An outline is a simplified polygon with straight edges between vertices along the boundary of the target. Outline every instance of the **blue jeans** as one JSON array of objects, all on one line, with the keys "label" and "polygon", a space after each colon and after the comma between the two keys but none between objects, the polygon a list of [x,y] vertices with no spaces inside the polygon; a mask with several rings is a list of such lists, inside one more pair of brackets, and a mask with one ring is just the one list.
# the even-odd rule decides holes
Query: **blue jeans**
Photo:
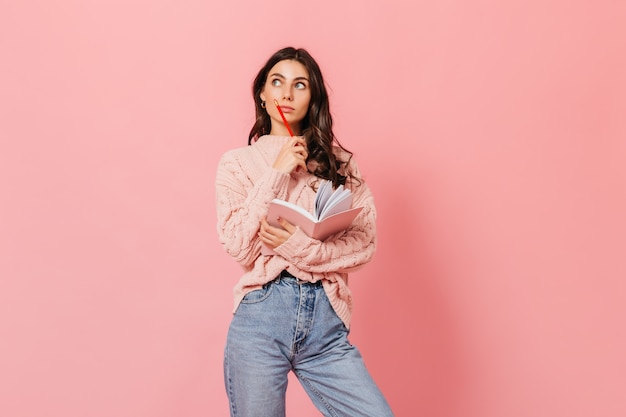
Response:
[{"label": "blue jeans", "polygon": [[300,283],[297,279],[283,274],[259,290],[248,293],[237,309],[229,329],[225,351],[224,366],[225,385],[230,404],[231,417],[285,417],[285,398],[289,371],[293,371],[317,408],[326,417],[384,417],[393,416],[390,407],[368,372],[359,351],[347,339],[348,331],[331,306],[321,284]]}]

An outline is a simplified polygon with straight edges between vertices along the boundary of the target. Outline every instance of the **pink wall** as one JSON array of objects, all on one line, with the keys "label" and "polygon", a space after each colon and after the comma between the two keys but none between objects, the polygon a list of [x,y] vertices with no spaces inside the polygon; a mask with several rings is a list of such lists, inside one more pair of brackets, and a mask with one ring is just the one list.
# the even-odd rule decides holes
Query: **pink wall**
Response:
[{"label": "pink wall", "polygon": [[[253,117],[249,86],[259,66],[277,48],[288,45],[307,47],[325,69],[340,140],[355,153],[376,195],[379,212],[380,250],[373,263],[351,279],[357,302],[352,337],[399,417],[626,416],[626,282],[626,116],[626,7],[619,1],[318,1],[313,3],[137,0],[24,0],[0,2],[0,414],[9,417],[152,417],[228,415],[220,366],[238,268],[219,247],[215,230],[213,180],[218,156],[227,149],[244,144]],[[318,416],[295,382],[288,391],[290,416]]]}]

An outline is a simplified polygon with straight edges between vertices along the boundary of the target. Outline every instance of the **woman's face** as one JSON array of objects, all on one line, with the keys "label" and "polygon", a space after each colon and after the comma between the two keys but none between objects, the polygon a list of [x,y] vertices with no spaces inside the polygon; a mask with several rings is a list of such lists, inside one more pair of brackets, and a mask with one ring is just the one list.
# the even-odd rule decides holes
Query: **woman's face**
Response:
[{"label": "woman's face", "polygon": [[301,135],[301,123],[307,114],[311,97],[310,84],[308,71],[300,62],[293,60],[284,60],[279,62],[271,68],[260,96],[261,100],[266,101],[266,110],[271,120],[271,135],[288,135],[288,131],[284,125],[282,118],[274,102],[275,99],[281,108],[286,119],[295,135]]}]

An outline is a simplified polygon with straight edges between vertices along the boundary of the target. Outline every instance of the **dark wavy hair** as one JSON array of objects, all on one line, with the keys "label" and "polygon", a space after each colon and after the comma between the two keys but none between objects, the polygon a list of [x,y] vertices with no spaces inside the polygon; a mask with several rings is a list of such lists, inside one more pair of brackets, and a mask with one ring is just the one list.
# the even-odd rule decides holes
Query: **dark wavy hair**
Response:
[{"label": "dark wavy hair", "polygon": [[[320,68],[311,55],[304,49],[300,48],[286,47],[273,54],[259,72],[253,82],[252,90],[255,106],[256,120],[249,134],[248,144],[250,145],[260,137],[269,134],[271,130],[271,120],[267,112],[262,106],[260,95],[267,80],[269,71],[279,62],[285,60],[293,60],[302,64],[308,72],[311,97],[307,114],[301,123],[301,131],[306,141],[308,153],[307,164],[315,162],[309,166],[315,167],[311,173],[320,178],[332,181],[334,187],[345,183],[350,178],[354,179],[348,169],[348,163],[353,154],[342,146],[334,135],[332,128],[333,122],[329,107],[328,95]],[[345,161],[338,158],[333,149],[334,145],[344,151],[347,157]]]}]

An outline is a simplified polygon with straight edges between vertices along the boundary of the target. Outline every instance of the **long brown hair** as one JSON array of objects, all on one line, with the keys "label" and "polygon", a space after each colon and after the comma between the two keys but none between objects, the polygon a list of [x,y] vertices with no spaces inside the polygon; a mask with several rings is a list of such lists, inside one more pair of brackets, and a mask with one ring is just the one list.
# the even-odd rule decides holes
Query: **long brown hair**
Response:
[{"label": "long brown hair", "polygon": [[[300,48],[286,47],[273,54],[259,72],[253,82],[252,90],[255,106],[256,120],[250,132],[248,141],[249,145],[262,136],[271,133],[271,120],[267,112],[262,106],[260,95],[266,82],[269,71],[279,62],[285,60],[293,60],[302,64],[308,72],[311,97],[307,113],[301,124],[302,134],[306,140],[308,153],[307,163],[315,162],[309,166],[315,167],[311,173],[320,178],[332,181],[334,187],[345,183],[348,178],[352,177],[346,166],[353,154],[339,143],[332,130],[333,121],[330,112],[328,95],[320,68],[311,55],[304,49]],[[347,157],[346,160],[340,160],[333,150],[334,146],[340,148]]]}]

